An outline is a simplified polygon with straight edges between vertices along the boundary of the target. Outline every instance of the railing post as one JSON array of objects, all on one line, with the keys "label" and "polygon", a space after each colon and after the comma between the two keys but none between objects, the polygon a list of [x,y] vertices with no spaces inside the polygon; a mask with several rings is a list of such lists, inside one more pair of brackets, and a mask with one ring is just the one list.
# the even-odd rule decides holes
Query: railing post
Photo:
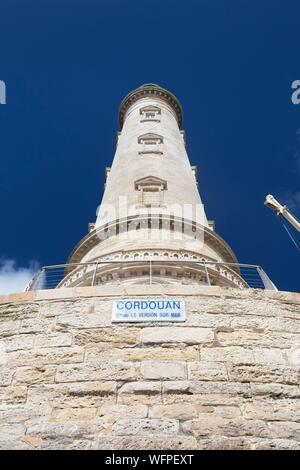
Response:
[{"label": "railing post", "polygon": [[97,270],[98,266],[98,262],[97,262],[95,267],[92,280],[92,284],[90,285],[94,286],[95,284]]},{"label": "railing post", "polygon": [[263,269],[259,266],[257,266],[257,271],[263,283],[265,290],[273,290],[278,291],[277,287],[274,284],[270,279]]},{"label": "railing post", "polygon": [[[29,283],[28,290],[30,291],[37,290],[39,286],[40,285],[38,285],[41,278],[43,278],[44,275],[46,271],[46,268],[44,267],[42,267],[37,274],[33,279],[31,283],[30,285]],[[46,286],[45,287],[46,289]]]},{"label": "railing post", "polygon": [[204,266],[207,282],[208,286],[211,286],[211,284],[208,271],[207,267],[205,262],[204,261]]}]

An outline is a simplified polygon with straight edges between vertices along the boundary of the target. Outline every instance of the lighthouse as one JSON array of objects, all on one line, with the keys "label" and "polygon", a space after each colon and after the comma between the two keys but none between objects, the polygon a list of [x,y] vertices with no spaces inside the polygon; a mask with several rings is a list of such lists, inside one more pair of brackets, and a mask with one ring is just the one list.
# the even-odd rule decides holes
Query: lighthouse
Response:
[{"label": "lighthouse", "polygon": [[[60,287],[90,285],[92,276],[94,285],[108,284],[191,283],[238,287],[246,285],[240,275],[236,257],[230,247],[215,231],[213,221],[208,221],[198,187],[197,168],[191,164],[186,149],[185,133],[183,129],[183,110],[179,101],[172,93],[158,85],[150,83],[133,90],[121,102],[118,115],[120,130],[117,134],[116,150],[111,167],[105,168],[106,178],[104,194],[98,209],[96,222],[89,224],[89,232],[78,244],[70,255],[65,277]],[[95,262],[98,268],[94,273]]]},{"label": "lighthouse", "polygon": [[[89,224],[88,233],[72,251],[67,264],[42,268],[24,293],[0,296],[0,377],[1,393],[0,416],[0,449],[123,450],[148,450],[163,451],[266,449],[299,450],[300,293],[278,291],[259,266],[241,265],[228,245],[214,230],[214,225],[206,216],[197,180],[197,169],[191,164],[186,151],[182,106],[173,94],[155,84],[146,84],[129,93],[120,104],[116,151],[110,167],[106,167],[105,190],[94,222]],[[251,266],[248,279],[241,270],[246,266]],[[259,274],[261,283],[255,284],[254,273]]]}]

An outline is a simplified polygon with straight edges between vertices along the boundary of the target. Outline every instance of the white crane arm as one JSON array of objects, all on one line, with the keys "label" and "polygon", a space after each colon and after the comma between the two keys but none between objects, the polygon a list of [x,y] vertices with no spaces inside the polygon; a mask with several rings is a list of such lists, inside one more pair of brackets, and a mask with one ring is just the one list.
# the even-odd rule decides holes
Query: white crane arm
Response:
[{"label": "white crane arm", "polygon": [[299,233],[300,231],[300,223],[290,212],[286,206],[282,206],[272,195],[267,195],[265,201],[265,205],[273,210],[279,215],[283,216]]}]

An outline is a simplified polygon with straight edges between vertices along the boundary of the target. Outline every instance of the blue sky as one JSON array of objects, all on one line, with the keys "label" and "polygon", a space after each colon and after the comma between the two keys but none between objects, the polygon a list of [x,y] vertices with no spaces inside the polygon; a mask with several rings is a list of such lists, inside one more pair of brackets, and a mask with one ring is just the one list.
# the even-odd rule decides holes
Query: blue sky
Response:
[{"label": "blue sky", "polygon": [[114,154],[118,105],[129,91],[146,82],[155,82],[173,92],[183,104],[188,153],[191,163],[198,166],[199,187],[208,217],[215,220],[217,232],[231,245],[240,262],[260,264],[281,290],[299,291],[299,255],[273,213],[263,205],[265,195],[271,193],[291,207],[300,216],[300,106],[293,105],[291,99],[291,83],[300,78],[299,46],[300,36],[299,24],[300,1],[256,0],[190,0],[182,1],[106,0],[0,0],[0,80],[5,81],[7,89],[7,105],[0,105],[0,148],[1,162],[0,177],[1,231],[0,260],[15,260],[11,273],[35,260],[42,265],[64,263],[73,247],[87,231],[87,224],[95,220],[95,212],[102,195],[104,179],[104,167],[110,165]]}]

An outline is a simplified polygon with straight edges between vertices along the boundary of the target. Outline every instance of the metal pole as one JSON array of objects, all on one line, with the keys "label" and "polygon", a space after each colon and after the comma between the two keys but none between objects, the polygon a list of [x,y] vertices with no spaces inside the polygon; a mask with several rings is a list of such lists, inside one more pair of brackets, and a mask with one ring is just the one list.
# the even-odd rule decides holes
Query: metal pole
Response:
[{"label": "metal pole", "polygon": [[277,287],[274,284],[270,279],[263,269],[259,266],[257,266],[257,271],[263,283],[265,290],[273,290],[278,291]]},{"label": "metal pole", "polygon": [[[44,275],[46,271],[46,268],[44,267],[42,267],[33,280],[31,285],[29,285],[29,289],[30,291],[35,290],[37,290],[39,286],[40,279],[43,278]],[[45,286],[41,286],[46,288],[48,288]]]},{"label": "metal pole", "polygon": [[152,283],[152,262],[150,259],[149,264],[149,269],[150,269],[149,273],[150,281],[150,286]]},{"label": "metal pole", "polygon": [[98,263],[97,261],[93,275],[92,282],[91,286],[92,285],[93,286],[95,285],[96,275],[98,264]]},{"label": "metal pole", "polygon": [[204,264],[203,262],[207,281],[208,286],[211,286],[211,284],[208,271],[205,261]]}]

